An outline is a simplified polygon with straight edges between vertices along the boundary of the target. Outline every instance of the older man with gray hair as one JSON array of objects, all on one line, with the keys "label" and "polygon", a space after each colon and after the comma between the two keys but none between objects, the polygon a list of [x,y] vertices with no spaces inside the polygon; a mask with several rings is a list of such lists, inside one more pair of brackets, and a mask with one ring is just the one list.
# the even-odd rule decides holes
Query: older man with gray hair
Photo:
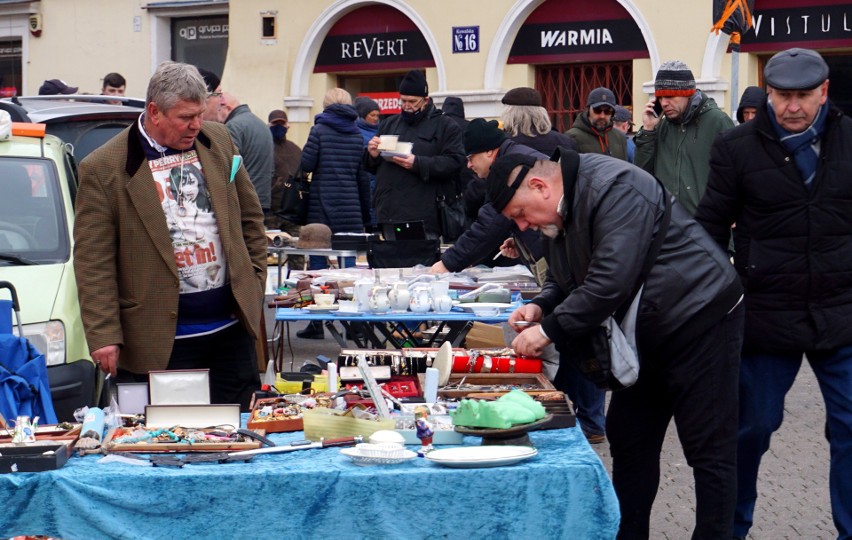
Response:
[{"label": "older man with gray hair", "polygon": [[775,54],[763,69],[768,98],[758,106],[756,118],[721,135],[713,145],[707,190],[695,216],[721,247],[726,246],[734,222],[734,264],[745,286],[745,323],[739,387],[738,492],[734,536],[744,538],[751,527],[757,499],[758,470],[762,456],[769,449],[771,436],[782,425],[785,398],[806,356],[819,383],[826,410],[830,444],[830,491],[833,517],[839,538],[852,538],[852,324],[852,195],[850,143],[852,139],[852,121],[828,101],[829,67],[817,51],[795,48]]},{"label": "older man with gray hair", "polygon": [[83,322],[92,357],[101,370],[120,382],[145,382],[149,371],[168,369],[210,369],[212,403],[239,403],[245,410],[259,382],[254,343],[261,334],[261,313],[266,273],[266,241],[261,208],[254,189],[228,132],[222,124],[202,121],[208,93],[204,80],[193,65],[164,61],[149,81],[144,112],[139,120],[85,158],[80,165],[80,184],[76,209],[74,258]]}]

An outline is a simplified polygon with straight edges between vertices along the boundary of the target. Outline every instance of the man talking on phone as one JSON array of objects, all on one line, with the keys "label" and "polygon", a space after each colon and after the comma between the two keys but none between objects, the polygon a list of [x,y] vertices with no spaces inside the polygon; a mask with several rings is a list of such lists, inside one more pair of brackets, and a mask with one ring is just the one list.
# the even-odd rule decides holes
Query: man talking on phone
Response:
[{"label": "man talking on phone", "polygon": [[646,105],[642,115],[643,126],[634,138],[636,146],[634,164],[657,176],[690,214],[694,214],[704,192],[708,178],[711,146],[717,134],[734,126],[733,121],[719,109],[714,100],[696,88],[696,81],[689,67],[679,60],[666,61],[660,66],[655,79],[655,96]]}]

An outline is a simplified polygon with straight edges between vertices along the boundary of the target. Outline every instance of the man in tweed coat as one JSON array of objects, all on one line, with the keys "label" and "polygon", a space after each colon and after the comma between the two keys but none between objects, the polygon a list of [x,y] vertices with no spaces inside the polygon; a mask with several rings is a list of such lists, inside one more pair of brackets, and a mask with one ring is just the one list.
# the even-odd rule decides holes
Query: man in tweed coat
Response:
[{"label": "man in tweed coat", "polygon": [[194,66],[164,61],[149,81],[145,111],[137,122],[90,155],[80,165],[80,185],[77,197],[74,256],[81,308],[88,343],[95,363],[119,382],[145,381],[150,370],[177,369],[210,369],[211,399],[214,403],[240,403],[245,409],[259,382],[254,342],[259,334],[266,269],[266,244],[261,207],[254,189],[224,125],[202,121],[207,95],[206,84]]}]

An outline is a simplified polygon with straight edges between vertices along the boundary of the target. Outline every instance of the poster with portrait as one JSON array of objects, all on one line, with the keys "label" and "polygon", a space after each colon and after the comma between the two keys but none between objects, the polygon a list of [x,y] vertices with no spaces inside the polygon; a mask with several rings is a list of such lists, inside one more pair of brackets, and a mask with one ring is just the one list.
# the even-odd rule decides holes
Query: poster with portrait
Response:
[{"label": "poster with portrait", "polygon": [[155,180],[174,249],[180,282],[180,293],[200,292],[220,287],[225,284],[226,271],[221,242],[206,183],[197,154],[194,150],[162,157],[148,162]]}]

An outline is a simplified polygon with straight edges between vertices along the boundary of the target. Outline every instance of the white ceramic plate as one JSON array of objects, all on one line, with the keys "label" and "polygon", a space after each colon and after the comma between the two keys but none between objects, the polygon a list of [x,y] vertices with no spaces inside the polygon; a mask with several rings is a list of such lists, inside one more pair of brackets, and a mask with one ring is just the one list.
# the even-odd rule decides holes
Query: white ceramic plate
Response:
[{"label": "white ceramic plate", "polygon": [[511,465],[538,455],[537,450],[531,447],[523,446],[512,446],[490,445],[488,446],[466,446],[436,450],[429,452],[425,456],[428,460],[443,466],[457,468],[476,468],[495,467]]},{"label": "white ceramic plate", "polygon": [[456,307],[466,311],[473,311],[476,309],[494,309],[503,310],[510,309],[514,306],[509,303],[498,303],[476,302],[471,302],[469,303],[459,303]]},{"label": "white ceramic plate", "polygon": [[408,450],[401,450],[398,457],[374,457],[362,455],[357,448],[345,448],[340,451],[343,455],[351,458],[354,463],[358,465],[389,465],[401,463],[408,461],[417,457],[415,452]]},{"label": "white ceramic plate", "polygon": [[366,313],[355,311],[347,311],[339,310],[334,312],[335,315],[342,317],[353,317],[364,316],[365,314]]},{"label": "white ceramic plate", "polygon": [[308,311],[316,313],[328,313],[333,311],[337,311],[340,307],[338,305],[326,306],[320,306],[312,304],[305,307]]}]

